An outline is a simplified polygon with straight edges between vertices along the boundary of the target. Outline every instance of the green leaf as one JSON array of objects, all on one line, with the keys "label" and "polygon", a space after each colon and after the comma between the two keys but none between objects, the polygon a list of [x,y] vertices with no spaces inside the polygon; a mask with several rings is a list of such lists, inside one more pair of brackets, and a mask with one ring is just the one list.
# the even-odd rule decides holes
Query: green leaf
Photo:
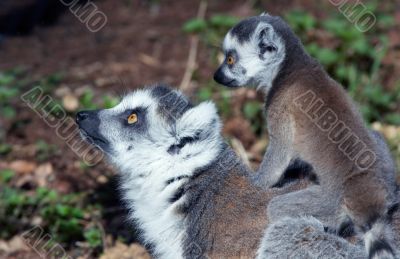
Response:
[{"label": "green leaf", "polygon": [[112,108],[117,105],[120,101],[120,99],[116,97],[108,96],[108,95],[103,97],[103,105],[104,109],[107,109]]},{"label": "green leaf", "polygon": [[65,205],[57,204],[55,208],[56,210],[56,212],[59,216],[64,217],[70,216],[71,208],[71,207]]},{"label": "green leaf", "polygon": [[5,155],[12,151],[12,145],[11,145],[4,143],[0,143],[0,155]]},{"label": "green leaf", "polygon": [[240,20],[240,19],[234,16],[219,14],[212,16],[210,20],[211,25],[215,27],[228,28],[230,28],[237,24]]},{"label": "green leaf", "polygon": [[64,76],[63,73],[59,72],[57,73],[55,73],[51,75],[46,78],[46,82],[51,85],[58,85],[62,80]]},{"label": "green leaf", "polygon": [[367,38],[361,38],[353,42],[352,43],[351,45],[353,49],[354,49],[356,53],[363,55],[369,55],[369,54],[374,52],[375,50],[371,47],[366,39]]},{"label": "green leaf", "polygon": [[0,73],[0,86],[9,86],[15,79],[16,78],[12,75],[7,73],[8,74],[2,73]]},{"label": "green leaf", "polygon": [[97,228],[90,228],[84,232],[84,236],[86,240],[92,248],[94,248],[100,246],[102,243],[102,235],[101,231]]},{"label": "green leaf", "polygon": [[381,14],[383,15],[379,15],[377,18],[378,23],[381,27],[386,28],[390,27],[395,25],[395,18],[392,16],[385,14]]},{"label": "green leaf", "polygon": [[390,114],[386,114],[384,118],[384,121],[390,124],[395,125],[400,125],[400,114],[396,113],[388,113]]},{"label": "green leaf", "polygon": [[6,106],[1,109],[1,113],[5,118],[10,119],[14,118],[16,116],[16,112],[14,108],[10,106]]},{"label": "green leaf", "polygon": [[15,175],[15,172],[13,170],[9,169],[5,169],[0,171],[0,182],[5,183],[9,182]]},{"label": "green leaf", "polygon": [[186,22],[183,26],[183,31],[187,33],[195,33],[203,31],[207,28],[207,24],[205,20],[203,19],[195,18]]},{"label": "green leaf", "polygon": [[2,101],[6,101],[18,95],[19,91],[17,90],[19,89],[6,87],[4,86],[0,86],[0,100]]},{"label": "green leaf", "polygon": [[260,103],[253,101],[249,102],[247,102],[244,107],[244,114],[247,119],[254,119],[262,110]]},{"label": "green leaf", "polygon": [[315,54],[317,54],[317,58],[323,65],[327,66],[335,64],[339,59],[340,57],[338,53],[327,48],[320,48],[318,52]]},{"label": "green leaf", "polygon": [[208,100],[212,97],[212,93],[213,93],[211,88],[209,87],[204,87],[206,88],[201,88],[198,93],[197,96],[200,101],[204,101]]},{"label": "green leaf", "polygon": [[350,22],[345,19],[332,18],[323,22],[322,25],[325,29],[333,34],[346,42],[350,42],[350,43],[356,39],[364,37],[363,33],[356,29],[357,28],[350,23]]},{"label": "green leaf", "polygon": [[308,31],[314,29],[316,26],[316,21],[314,17],[310,14],[302,10],[295,10],[290,12],[289,12],[285,17],[288,22],[294,29],[294,30],[298,32],[303,31]]},{"label": "green leaf", "polygon": [[83,108],[90,109],[95,109],[96,107],[95,103],[93,101],[94,95],[93,91],[92,91],[88,89],[83,94],[80,99],[80,102],[83,107]]}]

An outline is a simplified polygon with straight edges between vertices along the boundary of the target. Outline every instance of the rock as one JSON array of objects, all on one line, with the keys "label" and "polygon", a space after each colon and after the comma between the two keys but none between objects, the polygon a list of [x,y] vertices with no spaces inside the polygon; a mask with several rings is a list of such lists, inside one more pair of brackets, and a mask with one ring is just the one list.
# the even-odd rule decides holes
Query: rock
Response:
[{"label": "rock", "polygon": [[9,168],[17,173],[24,174],[31,173],[37,168],[37,164],[36,163],[23,160],[18,160],[11,162],[8,166]]},{"label": "rock", "polygon": [[51,163],[46,163],[39,165],[36,169],[34,173],[35,174],[35,178],[39,187],[43,187],[47,186],[48,179],[49,177],[53,172],[53,167]]},{"label": "rock", "polygon": [[67,111],[72,112],[76,111],[78,109],[79,105],[79,101],[77,97],[71,94],[67,94],[62,98],[62,102],[63,106]]}]

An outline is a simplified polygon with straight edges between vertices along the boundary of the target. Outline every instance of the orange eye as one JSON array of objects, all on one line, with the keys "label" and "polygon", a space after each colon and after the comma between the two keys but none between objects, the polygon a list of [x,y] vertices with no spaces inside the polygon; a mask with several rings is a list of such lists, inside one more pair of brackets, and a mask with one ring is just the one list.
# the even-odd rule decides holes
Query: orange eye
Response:
[{"label": "orange eye", "polygon": [[137,122],[138,120],[137,114],[133,113],[127,118],[128,125],[129,124],[133,124]]},{"label": "orange eye", "polygon": [[227,60],[227,64],[229,65],[233,65],[235,63],[235,59],[231,56],[228,56]]}]

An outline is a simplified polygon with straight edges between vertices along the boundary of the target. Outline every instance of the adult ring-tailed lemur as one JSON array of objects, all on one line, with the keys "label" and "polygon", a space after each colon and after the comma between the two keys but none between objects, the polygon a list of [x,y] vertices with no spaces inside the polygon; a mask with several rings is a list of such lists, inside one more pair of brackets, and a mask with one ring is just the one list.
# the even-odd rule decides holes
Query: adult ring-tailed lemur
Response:
[{"label": "adult ring-tailed lemur", "polygon": [[251,182],[253,172],[240,161],[232,150],[224,141],[220,133],[221,123],[214,104],[206,101],[194,107],[180,92],[158,85],[128,94],[115,108],[95,111],[83,111],[77,114],[76,120],[83,138],[101,148],[107,155],[109,161],[120,171],[123,196],[131,212],[130,217],[141,229],[143,243],[152,244],[154,248],[154,255],[159,258],[295,258],[311,258],[323,255],[324,258],[362,258],[366,256],[362,248],[336,236],[325,232],[322,224],[314,218],[285,218],[271,225],[267,218],[267,205],[272,198],[306,187],[306,182],[291,183],[282,188],[263,189],[256,186]]}]

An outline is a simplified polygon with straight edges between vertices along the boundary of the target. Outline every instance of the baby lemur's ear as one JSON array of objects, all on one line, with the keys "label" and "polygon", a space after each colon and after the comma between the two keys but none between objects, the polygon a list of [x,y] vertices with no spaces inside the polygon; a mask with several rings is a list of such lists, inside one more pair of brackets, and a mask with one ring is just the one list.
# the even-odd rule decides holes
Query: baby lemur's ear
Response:
[{"label": "baby lemur's ear", "polygon": [[269,24],[264,23],[260,23],[260,24],[257,29],[257,34],[259,44],[258,44],[262,54],[266,52],[272,52],[277,50],[277,45],[276,47],[275,40],[276,36],[273,27]]},{"label": "baby lemur's ear", "polygon": [[192,138],[203,137],[209,135],[219,134],[221,126],[220,120],[217,111],[215,104],[211,102],[204,102],[186,111],[182,116],[176,123],[176,132],[179,137],[194,137]]}]

